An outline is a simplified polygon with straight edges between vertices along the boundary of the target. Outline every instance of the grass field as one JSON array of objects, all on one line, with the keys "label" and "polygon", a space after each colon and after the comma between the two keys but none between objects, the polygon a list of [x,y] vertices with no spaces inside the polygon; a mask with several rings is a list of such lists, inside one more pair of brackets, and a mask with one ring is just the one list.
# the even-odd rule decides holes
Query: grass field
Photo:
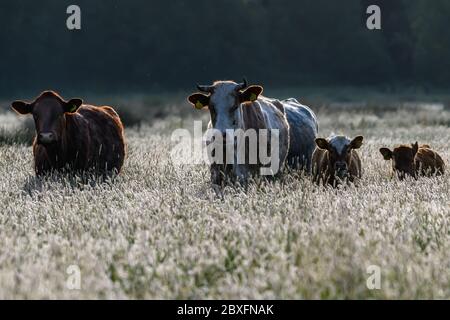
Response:
[{"label": "grass field", "polygon": [[[11,298],[163,298],[187,299],[206,298],[224,299],[383,298],[450,298],[450,173],[442,177],[400,182],[390,177],[390,166],[378,152],[379,147],[411,142],[428,143],[441,154],[447,164],[450,158],[450,109],[404,105],[397,108],[378,106],[367,108],[313,107],[318,114],[321,136],[328,136],[331,132],[365,136],[365,143],[360,152],[363,162],[364,175],[360,185],[334,190],[313,185],[309,178],[297,174],[287,175],[274,182],[253,183],[247,191],[227,186],[223,200],[216,197],[209,184],[209,169],[203,165],[176,167],[170,157],[172,131],[179,127],[191,128],[193,120],[207,117],[207,113],[195,112],[187,107],[173,105],[170,110],[184,110],[171,116],[161,116],[151,123],[131,126],[126,129],[129,152],[122,175],[113,181],[83,184],[75,178],[54,177],[36,180],[32,167],[29,124],[10,112],[0,116],[0,299]],[[381,269],[381,290],[369,290],[366,284],[371,264]],[[69,290],[67,267],[77,265],[81,272],[81,290]]]}]

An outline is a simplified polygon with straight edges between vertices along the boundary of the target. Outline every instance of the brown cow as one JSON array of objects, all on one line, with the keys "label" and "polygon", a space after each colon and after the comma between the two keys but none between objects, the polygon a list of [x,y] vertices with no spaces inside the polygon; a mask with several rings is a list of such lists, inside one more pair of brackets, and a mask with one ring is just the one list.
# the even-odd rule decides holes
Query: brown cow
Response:
[{"label": "brown cow", "polygon": [[401,145],[397,147],[392,151],[387,148],[381,148],[380,151],[386,161],[392,160],[392,164],[393,172],[402,180],[408,175],[416,178],[420,175],[425,176],[439,175],[443,174],[445,170],[445,166],[444,162],[438,153],[434,151],[427,145],[423,145],[419,147],[418,142],[411,145]]},{"label": "brown cow", "polygon": [[78,171],[92,170],[97,173],[108,174],[120,171],[124,161],[126,150],[123,125],[117,113],[110,107],[97,107],[83,104],[82,99],[73,99],[66,101],[53,91],[45,91],[33,102],[29,103],[21,101],[12,102],[12,108],[20,114],[32,114],[35,122],[36,134],[33,144],[34,164],[36,174],[41,175],[53,170],[70,169]]},{"label": "brown cow", "polygon": [[343,136],[333,136],[327,139],[321,138],[316,139],[316,143],[318,147],[314,151],[312,160],[313,168],[313,178],[318,184],[322,180],[325,186],[327,183],[333,186],[339,185],[340,181],[346,180],[349,182],[353,182],[357,178],[361,178],[361,161],[359,156],[355,149],[359,149],[362,145],[363,137],[359,136],[351,140],[347,137]]}]

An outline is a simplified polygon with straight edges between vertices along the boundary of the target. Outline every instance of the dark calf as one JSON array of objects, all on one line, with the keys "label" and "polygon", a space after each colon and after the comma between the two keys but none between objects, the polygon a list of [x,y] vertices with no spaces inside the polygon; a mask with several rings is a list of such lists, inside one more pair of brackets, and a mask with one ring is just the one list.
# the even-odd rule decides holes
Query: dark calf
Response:
[{"label": "dark calf", "polygon": [[380,152],[387,161],[391,160],[393,171],[400,179],[404,179],[407,175],[416,178],[420,175],[425,176],[440,175],[444,173],[445,169],[445,165],[439,154],[431,149],[429,145],[423,145],[419,147],[418,142],[411,145],[401,145],[397,147],[392,151],[387,148],[381,148]]},{"label": "dark calf", "polygon": [[312,157],[313,171],[313,178],[318,184],[322,180],[324,184],[329,184],[336,186],[340,181],[345,180],[352,182],[357,178],[361,178],[361,161],[359,156],[355,149],[359,149],[362,145],[363,137],[359,136],[351,140],[344,136],[334,136],[327,139],[320,138],[316,139],[317,148],[315,150]]},{"label": "dark calf", "polygon": [[93,170],[102,174],[109,174],[113,172],[120,172],[125,156],[125,148],[123,126],[117,113],[111,107],[99,107],[84,105],[81,99],[72,99],[68,101],[63,100],[58,94],[52,91],[44,91],[32,104],[21,101],[12,102],[12,109],[21,114],[32,114],[35,122],[36,134],[33,145],[33,150],[36,174],[41,175],[53,170],[68,169],[80,171]]}]

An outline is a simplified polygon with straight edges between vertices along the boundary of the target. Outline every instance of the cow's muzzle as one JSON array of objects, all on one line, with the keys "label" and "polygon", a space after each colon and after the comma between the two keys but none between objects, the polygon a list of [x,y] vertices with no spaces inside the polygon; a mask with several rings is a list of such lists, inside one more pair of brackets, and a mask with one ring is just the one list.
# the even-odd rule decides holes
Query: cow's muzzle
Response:
[{"label": "cow's muzzle", "polygon": [[336,162],[335,165],[335,170],[336,176],[342,179],[346,178],[348,175],[348,167],[346,163],[344,162]]},{"label": "cow's muzzle", "polygon": [[54,133],[50,132],[45,132],[43,133],[39,133],[37,136],[37,140],[38,144],[47,145],[51,144],[56,143],[56,136]]}]

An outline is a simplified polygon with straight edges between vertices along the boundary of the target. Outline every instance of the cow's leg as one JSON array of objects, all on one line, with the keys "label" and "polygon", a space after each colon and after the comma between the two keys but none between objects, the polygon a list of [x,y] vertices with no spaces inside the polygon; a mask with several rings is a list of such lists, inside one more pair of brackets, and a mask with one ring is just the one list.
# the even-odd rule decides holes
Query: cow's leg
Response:
[{"label": "cow's leg", "polygon": [[233,166],[233,173],[236,179],[236,183],[237,182],[243,186],[246,187],[248,182],[249,175],[249,171],[246,165],[245,165],[238,164]]},{"label": "cow's leg", "polygon": [[220,165],[215,164],[211,164],[210,170],[211,176],[211,182],[214,186],[215,185],[221,186],[223,183],[223,172],[220,167]]}]

